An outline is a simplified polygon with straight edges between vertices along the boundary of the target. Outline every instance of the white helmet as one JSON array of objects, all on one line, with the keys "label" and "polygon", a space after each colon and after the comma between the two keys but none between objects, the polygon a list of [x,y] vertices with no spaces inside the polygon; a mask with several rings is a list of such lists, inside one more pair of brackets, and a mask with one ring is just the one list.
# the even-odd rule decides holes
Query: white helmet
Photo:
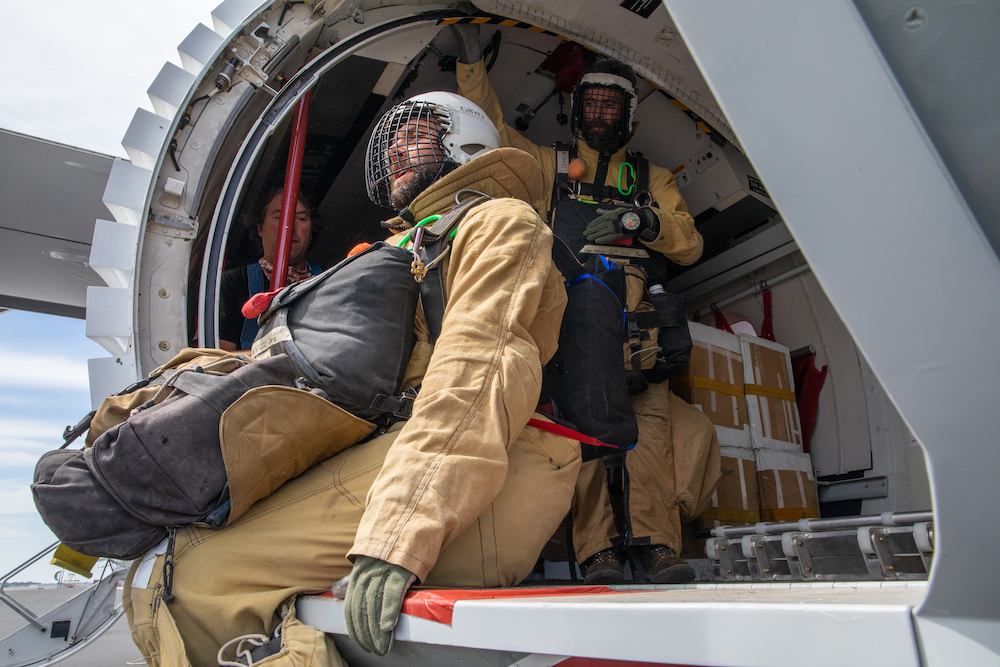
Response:
[{"label": "white helmet", "polygon": [[445,172],[447,166],[454,167],[466,163],[481,153],[501,147],[501,140],[495,126],[478,106],[457,94],[442,92],[427,92],[413,97],[395,106],[383,115],[373,131],[368,147],[366,159],[366,185],[369,197],[376,204],[390,206],[391,184],[395,175],[417,165],[440,164],[439,176]]}]

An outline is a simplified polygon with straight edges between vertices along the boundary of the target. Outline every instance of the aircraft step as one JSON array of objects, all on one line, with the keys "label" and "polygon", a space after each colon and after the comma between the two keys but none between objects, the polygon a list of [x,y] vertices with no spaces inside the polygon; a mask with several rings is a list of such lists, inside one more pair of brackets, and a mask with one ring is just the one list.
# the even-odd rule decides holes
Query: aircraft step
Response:
[{"label": "aircraft step", "polygon": [[0,582],[0,600],[24,619],[26,624],[0,640],[0,667],[30,667],[36,665],[51,665],[79,651],[102,635],[123,615],[121,605],[116,603],[116,589],[128,573],[127,563],[113,560],[105,560],[100,580],[89,586],[80,588],[77,594],[46,612],[36,613],[15,599],[5,589],[10,578],[55,550],[59,543],[55,543],[5,575]]}]

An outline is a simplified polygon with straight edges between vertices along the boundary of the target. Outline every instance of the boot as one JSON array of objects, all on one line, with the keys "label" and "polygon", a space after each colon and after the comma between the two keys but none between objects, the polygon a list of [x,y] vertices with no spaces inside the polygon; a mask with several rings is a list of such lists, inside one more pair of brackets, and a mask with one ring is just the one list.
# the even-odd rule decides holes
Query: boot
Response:
[{"label": "boot", "polygon": [[641,565],[650,581],[655,584],[680,584],[692,582],[696,577],[694,569],[671,548],[665,545],[646,545],[634,547]]},{"label": "boot", "polygon": [[624,583],[623,567],[614,548],[608,548],[593,555],[582,563],[585,585],[619,585]]}]

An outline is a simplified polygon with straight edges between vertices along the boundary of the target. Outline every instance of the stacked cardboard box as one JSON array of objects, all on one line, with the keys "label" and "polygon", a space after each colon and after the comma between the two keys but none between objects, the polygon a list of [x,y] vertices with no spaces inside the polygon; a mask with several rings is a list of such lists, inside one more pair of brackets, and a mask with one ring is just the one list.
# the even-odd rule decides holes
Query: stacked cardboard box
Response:
[{"label": "stacked cardboard box", "polygon": [[819,517],[816,487],[809,455],[802,452],[801,427],[795,398],[790,353],[785,346],[756,337],[740,333],[739,337],[744,365],[745,393],[752,446],[755,453],[760,501],[761,521],[789,521]]},{"label": "stacked cardboard box", "polygon": [[773,342],[746,334],[738,334],[744,365],[744,389],[754,448],[780,449],[786,451],[802,451],[801,429],[794,390],[791,363],[788,348]]},{"label": "stacked cardboard box", "polygon": [[[752,524],[758,521],[785,521],[819,516],[816,491],[809,455],[802,453],[801,429],[795,399],[790,358],[787,347],[743,333],[739,336],[697,323],[690,323],[693,346],[691,361],[683,376],[670,382],[671,389],[679,396],[704,412],[714,424],[722,449],[722,476],[708,508],[688,527],[696,529],[728,525]],[[704,557],[701,541],[685,541],[684,550],[685,557]]]},{"label": "stacked cardboard box", "polygon": [[741,343],[735,335],[697,323],[689,323],[693,345],[691,357],[687,371],[680,377],[669,382],[671,390],[686,401],[702,410],[716,426],[731,430],[743,431],[748,422],[747,407],[744,398],[744,364]]},{"label": "stacked cardboard box", "polygon": [[744,362],[739,339],[732,334],[696,323],[690,323],[693,346],[691,360],[686,371],[681,377],[670,381],[671,390],[706,414],[714,424],[721,446],[721,478],[708,506],[699,517],[685,527],[683,553],[688,558],[704,557],[703,540],[691,541],[687,539],[693,529],[713,528],[720,525],[753,524],[760,520],[758,486],[755,457],[751,442],[750,425],[744,393]]}]

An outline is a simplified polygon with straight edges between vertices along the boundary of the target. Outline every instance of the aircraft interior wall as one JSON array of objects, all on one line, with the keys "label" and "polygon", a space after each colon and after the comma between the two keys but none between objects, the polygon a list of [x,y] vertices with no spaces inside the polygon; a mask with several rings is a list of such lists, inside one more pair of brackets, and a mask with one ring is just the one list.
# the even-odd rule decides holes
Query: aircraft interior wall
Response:
[{"label": "aircraft interior wall", "polygon": [[[667,287],[685,295],[692,314],[757,283],[806,264],[752,166],[735,145],[665,93],[641,79],[638,127],[631,147],[655,163],[671,169],[706,242],[705,256],[692,267],[676,267]],[[772,285],[776,340],[793,350],[812,344],[817,350],[816,365],[831,367],[821,398],[811,452],[813,467],[821,485],[855,478],[872,479],[885,493],[823,507],[832,515],[930,508],[930,497],[922,455],[815,278],[808,271]],[[323,228],[311,246],[309,258],[324,267],[335,265],[357,243],[385,238],[379,221],[391,214],[369,203],[364,189],[363,162],[371,128],[384,111],[400,100],[430,90],[457,90],[453,72],[448,70],[448,56],[457,51],[449,29],[415,30],[396,37],[391,50],[371,46],[326,70],[313,90],[302,184],[316,201]],[[570,95],[554,90],[553,78],[538,67],[564,41],[558,37],[517,27],[482,26],[482,42],[499,44],[490,79],[504,108],[505,119],[537,144],[572,141],[565,115],[571,111]],[[288,113],[258,152],[230,224],[222,269],[251,263],[258,255],[245,224],[262,193],[283,179],[293,116]],[[728,303],[722,310],[734,321],[746,318],[758,332],[763,315],[759,293]],[[196,332],[196,309],[190,310],[189,331]],[[194,261],[191,276],[201,273],[200,261]]]}]

